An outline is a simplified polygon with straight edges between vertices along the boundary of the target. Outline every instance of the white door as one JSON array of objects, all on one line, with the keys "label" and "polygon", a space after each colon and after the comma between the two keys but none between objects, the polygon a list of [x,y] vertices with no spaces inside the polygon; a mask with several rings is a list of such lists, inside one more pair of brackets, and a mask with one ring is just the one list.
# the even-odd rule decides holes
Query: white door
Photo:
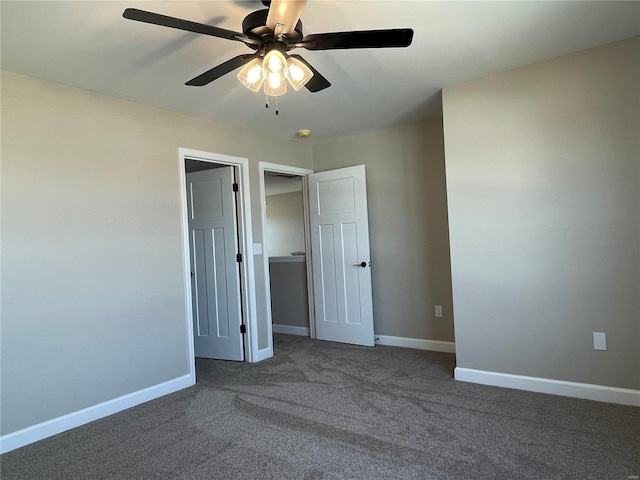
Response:
[{"label": "white door", "polygon": [[374,345],[374,335],[370,259],[365,167],[361,165],[337,170],[316,173],[308,176],[309,190],[310,221],[316,322],[316,335],[317,339],[370,346]]},{"label": "white door", "polygon": [[187,174],[187,198],[190,244],[194,335],[195,356],[200,357],[244,361],[243,340],[241,331],[242,315],[240,300],[239,266],[237,260],[238,246],[236,215],[236,194],[233,190],[234,174],[233,167],[230,166]]}]

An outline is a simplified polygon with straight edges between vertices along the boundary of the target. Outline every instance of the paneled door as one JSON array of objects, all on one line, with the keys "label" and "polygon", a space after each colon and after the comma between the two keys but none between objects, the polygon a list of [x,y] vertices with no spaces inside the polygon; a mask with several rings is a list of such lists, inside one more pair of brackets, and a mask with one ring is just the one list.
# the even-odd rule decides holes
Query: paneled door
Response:
[{"label": "paneled door", "polygon": [[373,346],[374,336],[368,220],[365,166],[362,165],[308,175],[311,238],[316,326],[316,337],[321,340]]},{"label": "paneled door", "polygon": [[195,355],[199,357],[240,361],[244,360],[243,337],[241,332],[242,314],[240,299],[240,274],[237,256],[238,250],[236,195],[234,191],[234,171],[231,165],[219,168],[187,174],[187,201],[190,243],[194,338]]}]

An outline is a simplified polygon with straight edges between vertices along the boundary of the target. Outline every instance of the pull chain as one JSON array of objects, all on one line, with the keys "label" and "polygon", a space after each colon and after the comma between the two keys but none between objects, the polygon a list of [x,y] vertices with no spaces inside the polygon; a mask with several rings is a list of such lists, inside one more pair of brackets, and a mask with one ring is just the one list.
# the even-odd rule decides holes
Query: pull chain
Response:
[{"label": "pull chain", "polygon": [[[275,106],[276,110],[275,111],[275,115],[279,115],[278,101],[278,97],[276,95],[275,100]],[[265,108],[269,109],[269,99],[268,95],[265,94]]]}]

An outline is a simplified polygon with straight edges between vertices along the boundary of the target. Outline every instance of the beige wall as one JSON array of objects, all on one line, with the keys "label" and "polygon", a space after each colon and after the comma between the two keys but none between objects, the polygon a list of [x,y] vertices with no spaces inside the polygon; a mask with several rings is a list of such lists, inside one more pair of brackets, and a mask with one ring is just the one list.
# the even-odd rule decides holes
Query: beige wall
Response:
[{"label": "beige wall", "polygon": [[[69,87],[4,72],[1,79],[2,163],[2,358],[1,399],[2,435],[187,374],[188,370],[185,300],[183,277],[178,146],[249,158],[252,199],[259,198],[259,160],[310,168],[312,152],[308,146]],[[255,259],[260,349],[268,346],[263,264]],[[252,204],[254,242],[262,242],[259,201]]]},{"label": "beige wall", "polygon": [[305,251],[303,200],[302,191],[292,192],[266,196],[267,238],[268,256],[288,256],[293,252]]},{"label": "beige wall", "polygon": [[[453,327],[442,129],[441,119],[435,118],[378,131],[321,143],[313,147],[314,171],[320,171],[361,164],[366,166],[370,234],[375,334],[444,341],[453,341]],[[436,304],[443,305],[444,318],[436,318],[433,311]]]},{"label": "beige wall", "polygon": [[[635,389],[640,386],[640,40],[636,38],[558,58],[444,89],[443,98],[457,361],[459,367]],[[592,332],[606,332],[608,351],[593,350]]]}]

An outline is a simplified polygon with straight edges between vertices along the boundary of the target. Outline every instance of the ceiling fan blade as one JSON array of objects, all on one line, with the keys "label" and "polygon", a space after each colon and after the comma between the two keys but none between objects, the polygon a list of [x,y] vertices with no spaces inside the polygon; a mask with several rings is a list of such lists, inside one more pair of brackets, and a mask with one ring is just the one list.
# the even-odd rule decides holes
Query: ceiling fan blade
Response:
[{"label": "ceiling fan blade", "polygon": [[193,86],[203,86],[230,72],[247,63],[258,56],[258,54],[247,54],[243,55],[240,55],[229,60],[221,64],[186,82],[186,85]]},{"label": "ceiling fan blade", "polygon": [[242,33],[221,28],[190,21],[133,8],[127,8],[123,13],[124,18],[141,22],[153,24],[206,35],[232,40],[242,41],[248,37]]},{"label": "ceiling fan blade", "polygon": [[313,73],[312,78],[304,85],[308,90],[315,93],[331,86],[331,83],[325,78],[311,65],[302,57],[296,54],[292,54],[291,56],[297,59],[306,65]]},{"label": "ceiling fan blade", "polygon": [[368,48],[376,48],[407,47],[411,44],[414,33],[412,29],[389,29],[387,30],[377,30],[359,31],[341,32],[318,34],[306,35],[298,45],[309,50],[347,49]]},{"label": "ceiling fan blade", "polygon": [[[271,30],[275,32],[277,36],[284,34],[288,34],[294,31],[307,0],[271,0],[266,24]],[[279,24],[284,26],[279,32],[275,27]]]}]

